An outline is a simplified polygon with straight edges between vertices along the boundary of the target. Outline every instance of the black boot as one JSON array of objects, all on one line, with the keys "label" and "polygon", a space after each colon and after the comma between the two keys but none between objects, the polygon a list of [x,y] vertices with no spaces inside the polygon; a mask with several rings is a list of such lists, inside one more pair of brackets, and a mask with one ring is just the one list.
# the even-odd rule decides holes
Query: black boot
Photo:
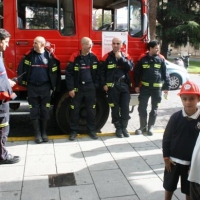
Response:
[{"label": "black boot", "polygon": [[123,137],[122,126],[121,128],[121,123],[119,121],[114,123],[116,130],[115,134],[116,134],[117,137],[122,138]]},{"label": "black boot", "polygon": [[140,117],[140,128],[135,131],[135,134],[138,135],[139,135],[147,131],[147,118],[145,117]]},{"label": "black boot", "polygon": [[75,131],[71,131],[70,133],[69,140],[74,141],[77,135],[77,132]]},{"label": "black boot", "polygon": [[34,120],[32,120],[33,127],[35,136],[35,141],[37,144],[42,143],[43,140],[42,139],[40,129],[40,124],[38,119]]},{"label": "black boot", "polygon": [[153,134],[153,130],[156,119],[156,116],[149,116],[148,126],[148,130],[147,135],[152,136]]},{"label": "black boot", "polygon": [[126,137],[130,137],[130,135],[127,130],[128,129],[126,129],[128,124],[128,120],[122,120],[122,124],[121,122],[122,128],[122,132],[125,138]]},{"label": "black boot", "polygon": [[43,141],[44,142],[48,142],[49,141],[46,131],[47,127],[47,123],[48,121],[44,119],[45,120],[40,120],[41,130],[41,134]]}]

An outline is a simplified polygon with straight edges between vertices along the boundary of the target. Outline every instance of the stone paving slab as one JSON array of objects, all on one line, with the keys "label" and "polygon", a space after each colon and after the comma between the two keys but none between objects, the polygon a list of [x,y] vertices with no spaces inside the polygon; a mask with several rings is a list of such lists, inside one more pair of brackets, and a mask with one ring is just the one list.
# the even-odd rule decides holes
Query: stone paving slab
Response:
[{"label": "stone paving slab", "polygon": [[[13,154],[18,153],[22,156],[22,160],[18,164],[0,166],[0,199],[5,200],[97,200],[160,200],[164,198],[163,180],[164,164],[162,158],[162,152],[161,148],[162,138],[162,133],[155,133],[151,138],[143,135],[133,135],[129,138],[117,138],[114,136],[109,136],[101,137],[97,140],[93,140],[88,137],[78,138],[72,142],[66,138],[51,140],[47,143],[37,145],[33,141],[13,142],[8,142],[8,151]],[[76,185],[72,186],[53,187],[49,187],[48,175],[62,174],[64,173],[74,173]],[[172,200],[180,200],[185,197],[180,191],[180,185]]]}]

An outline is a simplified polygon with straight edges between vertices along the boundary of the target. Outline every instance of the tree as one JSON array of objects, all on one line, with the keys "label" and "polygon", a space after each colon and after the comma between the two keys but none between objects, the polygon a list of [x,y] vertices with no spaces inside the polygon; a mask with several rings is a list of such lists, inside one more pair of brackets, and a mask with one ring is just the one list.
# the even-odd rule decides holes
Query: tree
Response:
[{"label": "tree", "polygon": [[200,1],[198,0],[158,0],[157,19],[157,20],[161,27],[161,33],[162,43],[161,52],[166,58],[167,56],[167,51],[169,43],[174,43],[175,46],[186,45],[188,41],[189,38],[191,40],[189,41],[191,45],[195,45],[200,44],[200,10],[199,12],[200,6]]},{"label": "tree", "polygon": [[149,19],[150,35],[150,39],[152,40],[156,39],[156,23],[157,7],[157,0],[149,0]]}]

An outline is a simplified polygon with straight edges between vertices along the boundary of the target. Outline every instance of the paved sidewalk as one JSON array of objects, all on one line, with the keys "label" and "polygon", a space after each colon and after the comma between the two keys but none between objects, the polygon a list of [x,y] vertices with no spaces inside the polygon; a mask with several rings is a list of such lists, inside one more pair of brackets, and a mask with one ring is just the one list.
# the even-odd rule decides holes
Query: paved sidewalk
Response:
[{"label": "paved sidewalk", "polygon": [[[20,155],[22,159],[19,163],[11,165],[0,165],[0,199],[3,200],[148,200],[160,200],[164,199],[164,190],[162,184],[164,167],[161,148],[162,137],[162,133],[157,133],[150,137],[142,135],[133,135],[129,138],[117,138],[114,136],[107,136],[101,137],[97,140],[93,140],[88,137],[80,137],[74,142],[69,141],[67,138],[50,140],[48,143],[36,144],[32,141],[7,142],[7,146],[10,153],[16,155]],[[49,175],[57,175],[70,173],[75,176],[75,185],[58,187],[50,187],[52,183],[49,186]],[[184,199],[184,197],[178,188],[172,200]],[[60,180],[69,184],[73,182],[64,178]],[[56,184],[56,178],[53,183]]]},{"label": "paved sidewalk", "polygon": [[[24,138],[26,141],[16,141],[16,139],[9,138],[10,142],[7,143],[7,147],[10,153],[14,155],[20,155],[22,159],[19,163],[11,165],[0,165],[0,200],[164,200],[163,178],[164,166],[161,146],[164,129],[172,113],[181,109],[182,105],[180,99],[177,95],[178,91],[173,91],[169,93],[169,100],[163,100],[158,110],[158,115],[155,128],[156,132],[153,136],[133,135],[129,138],[116,138],[114,135],[114,127],[111,123],[111,116],[103,128],[98,140],[93,140],[86,136],[80,135],[75,142],[69,141],[66,135],[50,136],[50,142],[37,145],[33,142],[34,137]],[[136,105],[134,112],[130,114],[131,118],[128,125],[128,129],[132,134],[139,126],[139,119]],[[181,200],[185,198],[178,188],[172,200]],[[60,179],[60,185],[73,184],[69,186],[58,186],[56,176],[53,180],[51,175],[58,176],[68,176]]]}]

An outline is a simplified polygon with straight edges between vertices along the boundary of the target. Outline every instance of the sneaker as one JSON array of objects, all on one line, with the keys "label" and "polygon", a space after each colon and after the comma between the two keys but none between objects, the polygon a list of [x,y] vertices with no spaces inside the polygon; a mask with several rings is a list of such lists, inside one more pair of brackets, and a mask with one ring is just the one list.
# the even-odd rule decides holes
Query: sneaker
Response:
[{"label": "sneaker", "polygon": [[97,132],[91,131],[89,134],[92,139],[98,139],[98,137],[96,133]]},{"label": "sneaker", "polygon": [[18,156],[13,156],[10,154],[8,154],[8,156],[6,160],[0,160],[0,165],[3,164],[11,164],[18,163],[20,161],[20,157]]},{"label": "sneaker", "polygon": [[70,133],[69,140],[74,141],[77,135],[77,132],[73,131]]}]

